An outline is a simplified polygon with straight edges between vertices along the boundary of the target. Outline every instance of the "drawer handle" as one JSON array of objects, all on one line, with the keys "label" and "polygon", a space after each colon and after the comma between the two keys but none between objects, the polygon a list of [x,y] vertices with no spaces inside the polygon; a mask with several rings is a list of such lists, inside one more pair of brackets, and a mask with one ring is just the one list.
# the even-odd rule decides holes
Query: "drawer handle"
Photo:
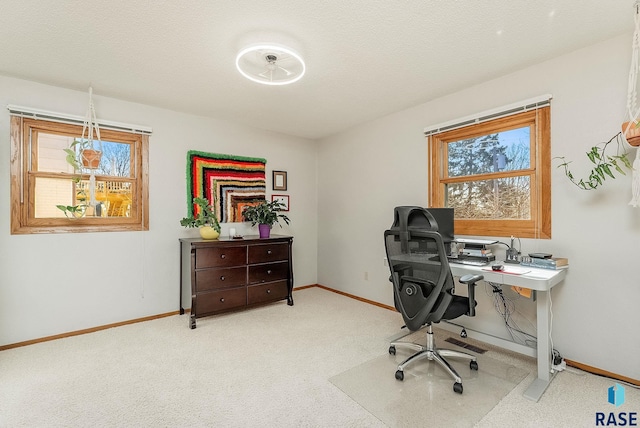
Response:
[{"label": "drawer handle", "polygon": [[270,270],[271,269],[267,270],[267,274],[269,274],[269,275],[273,272]]},{"label": "drawer handle", "polygon": [[222,299],[221,297],[220,302],[224,303],[225,299],[223,297]]},{"label": "drawer handle", "polygon": [[272,250],[268,249],[270,250],[267,250],[267,254],[270,254],[268,255],[272,254]]},{"label": "drawer handle", "polygon": [[221,256],[221,259],[225,259],[226,257],[226,255],[225,254],[221,254],[220,258]]},{"label": "drawer handle", "polygon": [[271,290],[269,289],[267,289],[267,294],[270,294],[271,292]]},{"label": "drawer handle", "polygon": [[225,276],[221,276],[220,279],[222,281],[226,280],[225,279]]}]

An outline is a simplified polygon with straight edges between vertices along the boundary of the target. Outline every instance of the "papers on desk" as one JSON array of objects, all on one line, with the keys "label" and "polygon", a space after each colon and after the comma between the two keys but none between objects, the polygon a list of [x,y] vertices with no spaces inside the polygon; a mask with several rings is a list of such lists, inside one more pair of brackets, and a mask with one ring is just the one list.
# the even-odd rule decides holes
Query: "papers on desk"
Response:
[{"label": "papers on desk", "polygon": [[531,272],[531,269],[523,268],[524,267],[514,266],[504,265],[504,269],[501,271],[493,271],[491,267],[491,266],[486,267],[481,270],[497,273],[501,273],[517,275],[522,275]]}]

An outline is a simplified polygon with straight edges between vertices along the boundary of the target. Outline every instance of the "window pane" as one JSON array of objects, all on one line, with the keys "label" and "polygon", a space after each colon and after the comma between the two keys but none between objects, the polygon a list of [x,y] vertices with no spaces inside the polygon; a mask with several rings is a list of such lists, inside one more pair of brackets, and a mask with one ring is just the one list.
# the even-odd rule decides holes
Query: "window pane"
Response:
[{"label": "window pane", "polygon": [[531,219],[530,196],[530,176],[519,176],[493,180],[473,181],[445,185],[447,199],[446,206],[454,208],[456,219],[500,219],[527,220]]},{"label": "window pane", "polygon": [[74,182],[70,179],[62,179],[37,177],[35,183],[36,194],[35,195],[35,218],[65,218],[64,212],[57,208],[56,205],[72,206],[78,204],[74,199]]},{"label": "window pane", "polygon": [[[74,140],[80,140],[71,136],[43,133],[38,133],[38,171],[45,172],[55,172],[74,173],[73,167],[66,161],[66,154],[63,150],[70,147]],[[94,140],[94,146],[102,151],[102,155],[99,166],[95,171],[95,175],[102,175],[122,177],[132,177],[131,164],[131,144],[109,141],[100,141]],[[80,150],[80,146],[76,146],[76,151]],[[89,168],[83,171],[89,173]]]},{"label": "window pane", "polygon": [[[88,205],[90,197],[89,180],[83,180],[76,184],[72,179],[64,179],[37,177],[35,184],[35,218],[65,218],[64,212],[56,207],[59,205],[70,206],[83,205]],[[97,180],[95,190],[96,207],[87,207],[85,217],[130,217],[132,206],[132,182],[101,181]]]},{"label": "window pane", "polygon": [[448,157],[448,177],[455,177],[504,171],[512,171],[530,168],[530,148],[531,142],[529,126],[463,140],[447,143]]}]

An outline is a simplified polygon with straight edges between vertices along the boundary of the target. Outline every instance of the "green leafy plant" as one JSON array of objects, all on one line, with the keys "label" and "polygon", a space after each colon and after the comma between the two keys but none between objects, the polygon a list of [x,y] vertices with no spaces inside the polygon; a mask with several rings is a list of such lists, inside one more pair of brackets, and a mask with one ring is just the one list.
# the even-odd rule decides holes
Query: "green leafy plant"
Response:
[{"label": "green leafy plant", "polygon": [[199,211],[197,215],[189,217],[186,217],[180,220],[180,224],[184,227],[191,228],[195,228],[205,226],[210,226],[220,234],[221,228],[213,208],[207,199],[195,197],[197,198],[193,198],[193,203],[199,206]]},{"label": "green leafy plant", "polygon": [[287,224],[289,224],[290,220],[286,215],[280,213],[286,207],[282,202],[277,200],[271,202],[265,201],[257,205],[245,207],[242,214],[244,219],[252,223],[251,225],[254,226],[257,224],[265,224],[272,226],[277,223],[281,228],[280,220],[283,220]]},{"label": "green leafy plant", "polygon": [[[607,177],[614,179],[616,178],[616,172],[622,175],[626,175],[623,167],[632,171],[632,165],[628,158],[627,153],[622,150],[622,133],[620,132],[608,141],[600,144],[591,148],[586,154],[588,158],[594,165],[587,178],[583,178],[579,179],[575,178],[569,168],[570,161],[566,161],[564,156],[555,158],[563,161],[557,168],[564,168],[565,174],[574,185],[583,190],[594,190],[604,183]],[[616,140],[618,146],[616,155],[606,155],[607,146]]]}]

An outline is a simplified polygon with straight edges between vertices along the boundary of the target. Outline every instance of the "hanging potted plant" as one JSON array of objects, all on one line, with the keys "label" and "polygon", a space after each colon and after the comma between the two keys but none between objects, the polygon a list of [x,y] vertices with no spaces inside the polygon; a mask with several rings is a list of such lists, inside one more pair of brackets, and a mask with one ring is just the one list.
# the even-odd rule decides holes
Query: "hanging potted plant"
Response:
[{"label": "hanging potted plant", "polygon": [[[67,218],[73,219],[80,218],[84,216],[89,206],[89,199],[85,188],[82,186],[77,190],[82,178],[82,168],[86,167],[83,155],[83,151],[92,149],[84,149],[81,147],[89,147],[88,143],[81,138],[73,141],[68,148],[62,149],[66,154],[66,161],[73,169],[76,174],[72,179],[76,193],[76,199],[82,203],[74,205],[56,205],[56,207],[62,211]],[[101,152],[97,151],[99,156],[96,164],[93,168],[97,168],[100,162]]]},{"label": "hanging potted plant", "polygon": [[[89,105],[83,125],[81,136],[73,141],[68,148],[63,149],[66,154],[66,162],[73,168],[75,175],[72,179],[76,193],[76,199],[83,203],[76,205],[55,205],[58,209],[62,210],[67,218],[79,218],[84,216],[90,206],[96,206],[95,193],[95,175],[96,171],[99,167],[102,155],[102,144],[100,136],[100,130],[96,116],[92,96],[92,87],[89,87]],[[81,181],[83,172],[85,173],[89,169],[89,194],[87,195],[86,189],[82,186],[77,190],[78,185]]]},{"label": "hanging potted plant", "polygon": [[195,197],[197,198],[193,198],[193,203],[198,206],[198,213],[193,216],[183,218],[180,223],[183,227],[192,228],[199,228],[200,235],[204,239],[217,239],[220,234],[221,228],[213,208],[207,199]]},{"label": "hanging potted plant", "polygon": [[290,220],[286,215],[279,213],[284,210],[285,206],[282,202],[277,200],[270,202],[265,200],[256,205],[245,207],[242,214],[245,221],[252,222],[251,226],[258,224],[260,238],[269,238],[272,226],[277,223],[281,228],[282,226],[279,221],[282,220],[287,224],[289,224]]}]

